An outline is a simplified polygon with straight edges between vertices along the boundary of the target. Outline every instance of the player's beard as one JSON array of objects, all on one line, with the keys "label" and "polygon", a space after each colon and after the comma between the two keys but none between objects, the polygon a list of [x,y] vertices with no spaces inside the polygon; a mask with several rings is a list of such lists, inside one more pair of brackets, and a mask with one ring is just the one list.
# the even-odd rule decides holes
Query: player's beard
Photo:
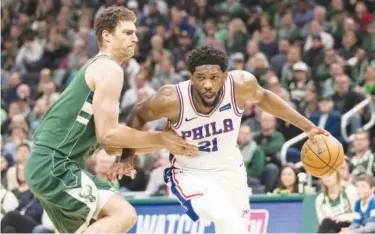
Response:
[{"label": "player's beard", "polygon": [[216,96],[214,101],[211,103],[206,102],[204,98],[204,95],[199,92],[196,90],[194,91],[198,93],[200,100],[201,98],[201,102],[205,107],[209,108],[213,108],[216,107],[220,100],[221,95],[223,91],[223,88],[222,88],[217,92],[217,96]]}]

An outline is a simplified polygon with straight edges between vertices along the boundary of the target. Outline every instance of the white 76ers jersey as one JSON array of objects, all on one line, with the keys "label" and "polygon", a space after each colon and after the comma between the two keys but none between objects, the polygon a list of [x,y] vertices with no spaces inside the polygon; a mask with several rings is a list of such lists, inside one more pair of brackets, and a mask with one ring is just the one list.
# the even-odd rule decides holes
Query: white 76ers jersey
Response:
[{"label": "white 76ers jersey", "polygon": [[178,135],[185,137],[188,143],[195,145],[199,147],[199,155],[191,157],[180,155],[170,155],[170,162],[174,167],[189,170],[198,170],[213,171],[222,170],[234,166],[238,167],[243,162],[243,158],[237,145],[237,138],[242,116],[242,110],[237,107],[235,101],[234,79],[229,71],[228,79],[225,84],[217,106],[208,114],[199,113],[195,107],[192,95],[192,86],[190,81],[180,82],[176,87],[180,103],[180,114],[178,122],[171,125]]}]

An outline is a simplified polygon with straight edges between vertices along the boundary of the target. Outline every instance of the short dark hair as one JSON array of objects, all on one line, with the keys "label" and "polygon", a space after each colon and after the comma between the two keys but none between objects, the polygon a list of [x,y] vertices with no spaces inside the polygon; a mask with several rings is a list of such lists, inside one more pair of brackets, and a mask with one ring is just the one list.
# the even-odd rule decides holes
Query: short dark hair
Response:
[{"label": "short dark hair", "polygon": [[224,72],[227,70],[228,64],[228,58],[226,54],[223,50],[215,48],[211,46],[204,46],[200,48],[198,48],[193,50],[187,60],[187,68],[190,73],[193,74],[197,66],[206,65],[219,65],[222,71]]},{"label": "short dark hair", "polygon": [[375,187],[375,179],[374,177],[369,175],[365,173],[362,173],[358,175],[355,180],[357,182],[361,182],[359,181],[366,182],[371,188]]},{"label": "short dark hair", "polygon": [[95,31],[97,40],[100,46],[102,43],[102,33],[105,29],[106,30],[112,33],[115,29],[119,21],[131,21],[135,22],[136,21],[136,17],[133,11],[121,6],[113,6],[105,9],[99,16],[95,21],[94,26]]}]

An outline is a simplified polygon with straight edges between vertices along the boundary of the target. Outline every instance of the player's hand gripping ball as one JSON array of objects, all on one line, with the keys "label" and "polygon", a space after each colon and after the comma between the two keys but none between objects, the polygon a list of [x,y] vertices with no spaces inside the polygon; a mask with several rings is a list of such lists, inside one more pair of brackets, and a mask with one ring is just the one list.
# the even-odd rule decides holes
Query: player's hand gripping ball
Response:
[{"label": "player's hand gripping ball", "polygon": [[312,175],[316,177],[320,177],[334,173],[342,164],[344,160],[344,151],[342,146],[340,142],[334,137],[330,135],[327,136],[322,134],[318,134],[311,137],[305,142],[301,150],[301,160],[306,171]]}]

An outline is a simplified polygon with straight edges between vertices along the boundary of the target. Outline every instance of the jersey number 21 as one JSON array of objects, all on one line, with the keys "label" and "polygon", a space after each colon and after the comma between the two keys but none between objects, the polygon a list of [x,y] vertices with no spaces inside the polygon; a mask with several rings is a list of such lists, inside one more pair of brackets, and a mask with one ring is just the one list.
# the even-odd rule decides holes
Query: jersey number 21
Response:
[{"label": "jersey number 21", "polygon": [[218,151],[217,142],[217,138],[213,138],[215,139],[212,139],[212,141],[202,141],[198,143],[199,147],[199,151],[208,152],[214,152]]}]

